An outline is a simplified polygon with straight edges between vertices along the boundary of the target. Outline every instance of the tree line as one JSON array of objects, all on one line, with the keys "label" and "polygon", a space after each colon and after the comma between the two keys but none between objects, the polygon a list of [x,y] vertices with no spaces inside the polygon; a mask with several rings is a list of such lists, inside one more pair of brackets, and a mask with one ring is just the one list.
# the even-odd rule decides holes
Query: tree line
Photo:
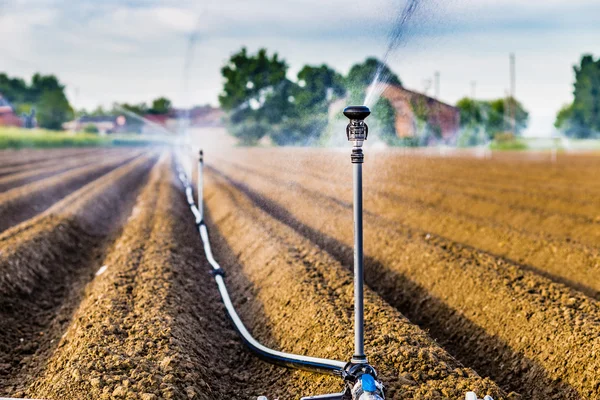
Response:
[{"label": "tree line", "polygon": [[53,75],[44,75],[37,73],[33,75],[30,83],[20,78],[11,78],[4,73],[0,73],[0,92],[14,107],[17,114],[29,114],[34,110],[38,125],[43,128],[55,130],[62,129],[62,123],[73,118],[74,112],[65,94],[65,86]]},{"label": "tree line", "polygon": [[16,115],[30,114],[35,110],[35,118],[39,127],[51,130],[61,130],[63,123],[84,115],[97,116],[118,115],[122,114],[121,108],[141,115],[148,114],[168,114],[172,107],[171,101],[163,96],[152,101],[149,106],[145,103],[133,104],[124,103],[120,104],[115,103],[111,109],[106,109],[99,107],[91,111],[81,110],[75,111],[67,99],[64,86],[55,75],[43,75],[39,73],[34,74],[30,83],[21,78],[11,77],[4,73],[0,73],[0,94],[13,105]]},{"label": "tree line", "polygon": [[[229,115],[228,130],[245,145],[252,145],[267,137],[276,145],[308,145],[319,144],[328,133],[330,119],[328,113],[330,105],[338,99],[346,99],[348,104],[363,104],[367,89],[377,73],[387,83],[402,86],[400,78],[386,65],[375,58],[368,58],[363,62],[352,65],[346,77],[325,64],[317,66],[307,65],[301,68],[294,80],[288,78],[288,64],[275,53],[271,55],[263,48],[250,55],[245,47],[230,57],[221,71],[225,83],[219,98],[220,105]],[[510,131],[513,127],[511,120],[507,117],[509,109],[515,111],[515,134],[519,134],[527,127],[528,113],[516,99],[498,99],[486,101],[464,98],[457,103],[460,112],[463,141],[465,145],[477,144],[481,135],[485,136],[484,141],[492,139],[498,134]],[[390,102],[381,96],[371,108],[373,113],[370,119],[380,139],[390,145],[427,145],[431,136],[441,140],[441,129],[429,124],[429,109],[421,104],[411,104],[416,120],[417,134],[411,138],[398,138],[395,126],[395,111]]]},{"label": "tree line", "polygon": [[159,97],[150,102],[150,106],[145,102],[135,104],[125,103],[114,103],[112,108],[106,108],[99,106],[90,111],[83,109],[76,112],[77,116],[115,116],[123,114],[123,109],[142,116],[147,114],[156,115],[164,115],[169,114],[173,106],[171,100],[165,97]]},{"label": "tree line", "polygon": [[460,145],[467,146],[485,143],[506,135],[520,136],[527,127],[529,117],[529,113],[518,100],[512,97],[500,98],[492,100],[478,100],[466,97],[459,100],[456,105],[460,111],[461,133],[458,140]]},{"label": "tree line", "polygon": [[[377,70],[381,69],[391,83],[401,84],[399,78],[386,66],[374,58],[369,58],[362,63],[354,65],[346,77],[325,64],[316,66],[306,65],[297,73],[295,82],[287,77],[289,66],[277,53],[270,55],[264,47],[253,54],[249,54],[246,48],[233,54],[221,71],[224,81],[223,91],[219,96],[220,106],[229,114],[228,129],[243,145],[254,145],[266,136],[276,145],[310,145],[319,143],[327,129],[329,120],[328,111],[331,103],[349,95],[351,103],[362,104],[365,93],[364,89],[369,85]],[[371,119],[388,126],[386,132],[393,136],[393,114],[382,112],[391,110],[391,105],[374,107],[375,112]],[[386,101],[380,98],[380,105]]]}]

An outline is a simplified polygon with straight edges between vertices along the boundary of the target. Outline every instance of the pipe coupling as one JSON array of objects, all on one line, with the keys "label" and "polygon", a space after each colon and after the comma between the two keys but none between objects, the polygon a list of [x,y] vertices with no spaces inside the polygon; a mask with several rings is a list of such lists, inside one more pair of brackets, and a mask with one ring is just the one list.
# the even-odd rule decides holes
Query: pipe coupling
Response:
[{"label": "pipe coupling", "polygon": [[351,158],[351,162],[354,164],[362,164],[364,161],[364,156],[363,152],[361,148],[356,148],[356,147],[352,149]]}]

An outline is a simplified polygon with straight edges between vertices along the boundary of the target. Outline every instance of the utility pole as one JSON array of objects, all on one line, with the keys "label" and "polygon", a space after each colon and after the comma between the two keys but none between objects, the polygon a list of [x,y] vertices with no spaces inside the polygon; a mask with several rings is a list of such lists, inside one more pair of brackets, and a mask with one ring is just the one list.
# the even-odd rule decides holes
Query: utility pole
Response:
[{"label": "utility pole", "polygon": [[438,71],[436,71],[434,77],[434,93],[435,99],[439,100],[440,94],[440,72]]},{"label": "utility pole", "polygon": [[505,89],[505,94],[504,103],[503,130],[505,133],[508,128],[509,130],[508,124],[512,125],[511,107],[510,100],[510,89]]},{"label": "utility pole", "polygon": [[431,87],[432,83],[431,79],[424,79],[423,82],[423,94],[428,95],[429,95],[429,90]]},{"label": "utility pole", "polygon": [[515,54],[511,52],[510,57],[510,94],[509,103],[510,111],[511,125],[512,133],[516,135],[516,61]]},{"label": "utility pole", "polygon": [[477,82],[475,81],[471,81],[471,98],[474,100],[476,97],[476,90]]}]

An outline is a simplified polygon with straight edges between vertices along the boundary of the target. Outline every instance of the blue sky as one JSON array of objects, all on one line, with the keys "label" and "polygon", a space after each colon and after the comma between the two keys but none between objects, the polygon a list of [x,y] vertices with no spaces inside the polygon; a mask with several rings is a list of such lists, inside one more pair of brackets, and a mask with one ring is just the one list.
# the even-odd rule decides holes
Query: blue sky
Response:
[{"label": "blue sky", "polygon": [[[92,108],[99,104],[108,105],[113,101],[141,102],[162,95],[168,96],[178,105],[215,103],[221,87],[220,68],[231,54],[244,45],[253,51],[262,46],[279,53],[290,64],[290,78],[304,65],[326,63],[345,73],[351,65],[369,56],[381,57],[387,45],[387,37],[405,1],[395,0],[352,1],[348,0],[310,1],[300,0],[138,1],[46,0],[0,0],[0,71],[28,78],[33,72],[55,73],[66,83],[70,100],[78,107]],[[544,136],[551,133],[554,116],[559,108],[572,100],[573,66],[584,52],[600,56],[600,2],[593,0],[423,0],[418,12],[407,26],[402,44],[392,55],[388,63],[408,88],[424,91],[437,70],[441,75],[441,99],[451,103],[471,93],[473,81],[478,99],[502,97],[509,85],[509,52],[515,52],[517,59],[517,96],[531,112],[529,135]],[[192,33],[197,36],[186,86],[183,72],[189,40]]]}]

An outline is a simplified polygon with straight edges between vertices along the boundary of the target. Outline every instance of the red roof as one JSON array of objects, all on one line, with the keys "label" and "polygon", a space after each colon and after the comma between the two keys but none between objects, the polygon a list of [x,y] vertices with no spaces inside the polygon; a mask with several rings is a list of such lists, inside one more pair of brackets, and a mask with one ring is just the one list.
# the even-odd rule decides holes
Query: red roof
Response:
[{"label": "red roof", "polygon": [[0,112],[0,126],[8,126],[21,127],[22,123],[21,119],[14,114],[11,108],[10,112]]},{"label": "red roof", "polygon": [[165,126],[170,115],[166,114],[157,115],[155,114],[147,114],[143,116],[146,119],[157,124]]}]

